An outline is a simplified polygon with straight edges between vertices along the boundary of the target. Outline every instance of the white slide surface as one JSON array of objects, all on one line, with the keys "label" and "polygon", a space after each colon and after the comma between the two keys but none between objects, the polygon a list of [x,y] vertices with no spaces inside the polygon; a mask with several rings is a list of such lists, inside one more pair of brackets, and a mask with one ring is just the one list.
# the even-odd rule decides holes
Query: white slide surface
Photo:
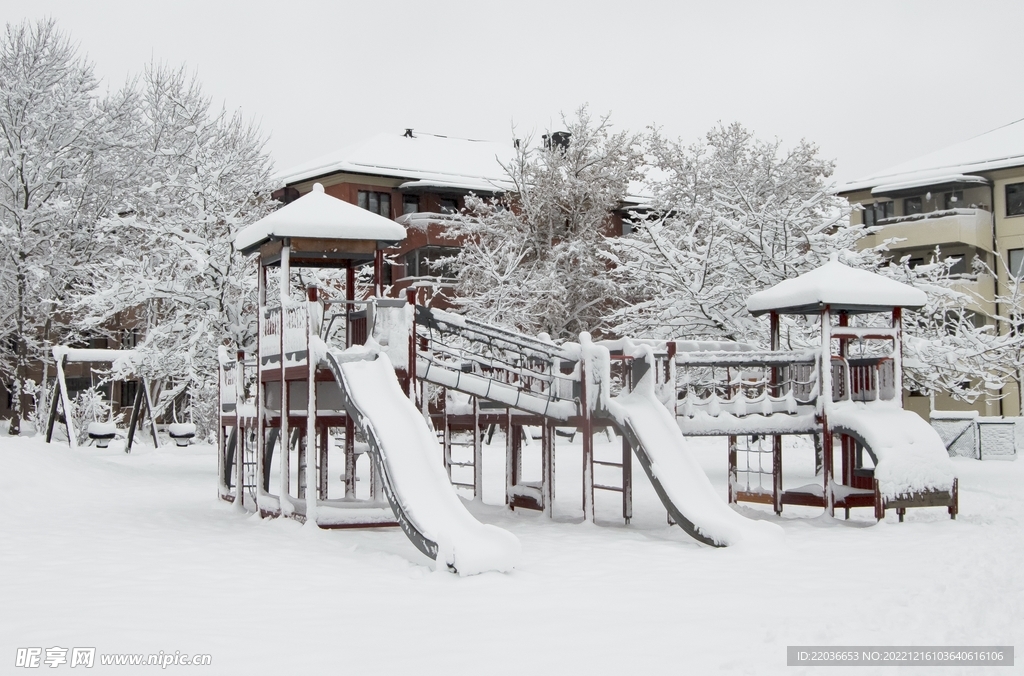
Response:
[{"label": "white slide surface", "polygon": [[677,524],[698,541],[715,546],[729,546],[744,542],[772,540],[783,537],[783,530],[776,524],[748,519],[735,512],[716,491],[698,463],[690,453],[685,439],[671,413],[655,397],[650,376],[644,376],[631,393],[610,399],[607,408],[622,433],[631,445],[666,508]]},{"label": "white slide surface", "polygon": [[412,401],[402,392],[390,361],[385,354],[362,348],[353,348],[345,352],[333,348],[326,353],[327,361],[345,394],[346,407],[371,447],[371,453],[383,477],[385,492],[399,522],[412,541],[423,553],[463,575],[494,571],[509,571],[514,567],[521,551],[519,540],[511,533],[495,526],[481,523],[471,515],[455,492],[442,465],[442,456],[436,436]]}]

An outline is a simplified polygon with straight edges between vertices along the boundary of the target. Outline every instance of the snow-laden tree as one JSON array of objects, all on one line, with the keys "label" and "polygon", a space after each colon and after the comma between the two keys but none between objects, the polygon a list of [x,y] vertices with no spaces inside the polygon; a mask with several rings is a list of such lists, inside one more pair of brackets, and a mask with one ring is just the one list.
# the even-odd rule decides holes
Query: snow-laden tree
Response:
[{"label": "snow-laden tree", "polygon": [[957,399],[972,402],[984,395],[997,393],[1010,374],[1002,358],[1012,341],[998,334],[995,325],[981,309],[979,296],[958,288],[959,276],[949,273],[956,260],[944,257],[937,248],[930,263],[910,267],[907,256],[891,260],[889,264],[879,269],[879,273],[924,291],[928,301],[924,308],[903,311],[904,345],[904,387],[925,394],[946,392]]},{"label": "snow-laden tree", "polygon": [[137,348],[143,357],[134,374],[191,388],[193,399],[204,412],[213,405],[217,373],[217,347],[222,344],[246,346],[254,342],[256,273],[252,265],[232,249],[235,232],[268,212],[271,162],[264,150],[265,140],[256,125],[235,114],[213,109],[197,78],[181,69],[150,65],[141,78],[138,135],[133,153],[139,173],[119,209],[101,222],[110,254],[88,266],[90,280],[79,287],[79,297],[73,308],[85,325],[101,326],[113,319],[137,321],[144,339]]},{"label": "snow-laden tree", "polygon": [[542,146],[521,143],[514,159],[504,167],[510,187],[502,202],[470,197],[464,214],[452,225],[450,232],[463,238],[463,245],[456,259],[458,303],[472,317],[515,327],[529,333],[545,332],[555,338],[574,338],[583,330],[601,330],[603,317],[616,296],[617,290],[607,273],[609,264],[598,253],[614,222],[613,212],[620,207],[641,158],[637,136],[624,132],[614,133],[608,116],[594,120],[584,106],[571,118],[562,117],[568,136],[551,134]]},{"label": "snow-laden tree", "polygon": [[[738,123],[712,129],[701,142],[689,146],[666,138],[655,129],[647,138],[648,188],[651,192],[650,211],[636,222],[633,234],[610,242],[616,278],[629,297],[627,304],[608,318],[625,335],[666,338],[698,337],[767,343],[767,326],[745,311],[747,296],[822,265],[834,251],[848,250],[843,262],[859,266],[862,255],[852,252],[853,245],[864,233],[862,228],[849,226],[847,202],[834,196],[829,181],[834,164],[819,157],[816,145],[803,141],[787,150],[780,141],[763,142]],[[878,258],[872,251],[862,256]]]},{"label": "snow-laden tree", "polygon": [[1004,258],[998,257],[995,270],[977,264],[978,272],[991,275],[998,280],[997,269],[1006,281],[1003,291],[995,296],[995,304],[997,311],[994,318],[1002,352],[996,359],[990,360],[990,368],[993,362],[1000,367],[1005,376],[1005,382],[1013,384],[1017,390],[1019,410],[1017,415],[1024,416],[1024,285],[1024,270],[1012,268]]},{"label": "snow-laden tree", "polygon": [[[998,269],[1008,281],[1005,291],[988,300],[966,285],[962,276],[951,274],[955,259],[944,257],[937,247],[929,263],[910,268],[905,257],[882,271],[887,275],[924,290],[929,299],[925,309],[904,312],[905,386],[926,394],[945,392],[962,401],[973,402],[982,396],[997,397],[1005,386],[1012,383],[1020,390],[1024,360],[1024,332],[1022,328],[1024,313],[1024,295],[1020,287],[1020,273],[1009,270],[1004,261],[998,259],[996,270],[977,257],[972,263],[973,275],[996,278]],[[994,305],[995,311],[988,312],[984,309]]]},{"label": "snow-laden tree", "polygon": [[104,210],[115,189],[118,171],[109,153],[124,144],[124,119],[131,107],[131,96],[122,92],[101,101],[96,94],[97,85],[91,65],[78,55],[76,48],[51,19],[34,23],[8,24],[0,41],[0,260],[0,379],[13,390],[14,413],[9,433],[18,434],[25,404],[24,396],[35,389],[29,374],[30,363],[48,360],[48,344],[68,327],[60,325],[63,317],[55,312],[87,262],[103,246],[94,229],[98,214]]}]

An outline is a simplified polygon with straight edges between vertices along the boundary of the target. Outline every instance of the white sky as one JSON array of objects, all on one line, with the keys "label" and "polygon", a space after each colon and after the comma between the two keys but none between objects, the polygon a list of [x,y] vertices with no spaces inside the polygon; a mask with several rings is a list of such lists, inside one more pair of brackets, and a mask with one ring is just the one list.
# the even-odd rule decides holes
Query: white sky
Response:
[{"label": "white sky", "polygon": [[593,113],[610,112],[617,126],[639,131],[651,123],[690,142],[719,122],[739,121],[764,138],[816,141],[824,156],[837,159],[837,179],[853,179],[1024,117],[1020,26],[1024,25],[1024,3],[1014,1],[842,2],[609,1],[569,2],[522,0],[501,2],[438,0],[239,2],[168,0],[158,3],[112,0],[0,0],[0,17],[9,22],[53,16],[95,64],[97,75],[113,88],[152,59],[196,69],[210,97],[259,121],[278,169],[285,169],[382,131],[400,132],[405,128],[466,138],[511,139],[513,121],[520,137],[558,127],[559,114],[589,102]]}]

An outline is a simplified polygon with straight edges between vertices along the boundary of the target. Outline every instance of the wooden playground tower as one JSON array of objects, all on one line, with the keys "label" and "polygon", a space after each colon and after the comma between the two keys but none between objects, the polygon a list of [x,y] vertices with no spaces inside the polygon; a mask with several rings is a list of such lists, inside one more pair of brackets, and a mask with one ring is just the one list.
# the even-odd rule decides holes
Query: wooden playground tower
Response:
[{"label": "wooden playground tower", "polygon": [[[858,428],[830,418],[830,412],[857,402],[872,405],[889,403],[890,408],[903,409],[902,309],[923,307],[925,294],[872,274],[840,265],[835,257],[825,266],[751,297],[747,306],[754,315],[770,314],[770,349],[781,356],[781,317],[785,315],[817,316],[821,332],[819,351],[808,360],[792,359],[789,365],[771,365],[768,388],[778,390],[785,373],[808,375],[812,369],[817,372],[817,400],[812,428],[799,431],[814,434],[820,451],[821,486],[809,485],[788,490],[783,490],[782,437],[770,423],[752,434],[771,437],[771,492],[745,490],[740,486],[736,436],[730,436],[729,465],[729,502],[745,501],[772,505],[778,515],[786,504],[824,508],[830,514],[840,507],[848,518],[852,507],[872,507],[876,518],[882,519],[887,508],[895,509],[902,523],[907,507],[945,506],[954,520],[958,510],[957,480],[948,491],[929,490],[886,499],[873,472],[877,461],[870,444]],[[839,478],[834,472],[837,437],[841,470]],[[796,393],[812,394],[806,383],[792,388]],[[753,474],[748,461],[746,475]]]},{"label": "wooden playground tower", "polygon": [[[671,503],[639,439],[607,409],[610,394],[626,394],[647,375],[685,435],[729,438],[729,501],[770,504],[778,514],[786,504],[820,507],[828,511],[871,506],[879,519],[892,507],[902,516],[907,507],[944,506],[956,517],[956,487],[885,497],[865,458],[873,456],[871,441],[843,419],[845,403],[883,404],[901,411],[901,308],[919,305],[917,296],[884,301],[869,294],[854,302],[819,295],[792,302],[793,295],[751,297],[750,311],[771,316],[771,351],[734,344],[688,341],[604,341],[557,344],[428,307],[413,287],[402,300],[381,297],[382,250],[405,237],[401,225],[323,194],[318,188],[241,232],[235,247],[259,259],[258,345],[254,355],[221,353],[220,497],[262,515],[310,519],[325,528],[403,525],[378,464],[370,461],[369,486],[357,491],[356,464],[364,452],[336,364],[324,360],[325,344],[338,350],[369,343],[388,354],[402,388],[438,432],[449,479],[481,500],[483,446],[490,430],[505,431],[505,499],[510,508],[538,509],[551,517],[554,498],[555,440],[559,430],[582,434],[584,520],[594,520],[595,490],[621,493],[622,518],[632,517],[632,452],[636,453],[673,520],[701,541],[712,543]],[[820,485],[783,489],[783,435],[818,435],[823,453]],[[345,300],[324,299],[311,287],[301,300],[291,295],[290,271],[300,268],[334,268],[346,270]],[[781,317],[787,314],[818,315],[823,333],[819,350],[781,351]],[[529,429],[540,430],[540,481],[525,481],[523,448]],[[622,453],[609,458],[595,458],[594,433],[608,427],[622,434]],[[356,267],[372,263],[374,295],[369,299],[355,298]],[[832,476],[837,435],[842,475]],[[456,436],[467,432],[470,440],[459,456]],[[277,450],[278,484],[271,487],[271,467]],[[270,271],[276,268],[278,296],[272,300]],[[826,273],[844,275],[849,268],[841,266]],[[887,318],[858,325],[863,317]]]},{"label": "wooden playground tower", "polygon": [[[369,500],[356,500],[356,451],[353,421],[345,412],[341,393],[332,374],[311,351],[311,339],[320,335],[327,307],[342,305],[340,332],[346,348],[366,340],[367,312],[358,312],[355,292],[357,267],[372,262],[375,296],[381,296],[382,249],[406,237],[401,225],[326,195],[319,183],[312,193],[247,228],[235,246],[246,254],[258,253],[258,333],[256,353],[249,359],[239,350],[235,359],[221,353],[219,458],[220,496],[265,516],[290,516],[302,520],[314,514],[322,527],[397,525],[382,497],[375,472]],[[307,288],[305,303],[291,296],[291,272],[301,268],[345,269],[345,300],[320,300],[315,287]],[[344,466],[342,495],[331,499],[328,475],[328,453],[331,430],[343,430]],[[275,450],[280,454],[280,480],[275,494],[270,484],[270,469]],[[274,303],[268,293],[268,272],[276,267],[279,296]],[[255,388],[255,407],[246,388]]]}]

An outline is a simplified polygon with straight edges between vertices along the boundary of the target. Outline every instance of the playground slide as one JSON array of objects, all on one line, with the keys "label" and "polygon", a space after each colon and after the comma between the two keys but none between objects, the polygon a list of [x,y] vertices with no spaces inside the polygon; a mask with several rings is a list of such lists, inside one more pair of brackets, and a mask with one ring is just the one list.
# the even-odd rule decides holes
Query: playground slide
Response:
[{"label": "playground slide", "polygon": [[436,437],[414,404],[401,390],[390,361],[386,355],[368,348],[357,347],[344,351],[329,348],[325,357],[344,394],[346,408],[356,421],[371,449],[371,455],[383,479],[384,491],[399,523],[414,545],[428,557],[463,575],[492,571],[507,571],[513,569],[520,551],[520,543],[514,535],[493,525],[481,524],[467,510],[455,492],[442,465]]},{"label": "playground slide", "polygon": [[923,418],[890,402],[843,402],[831,408],[828,413],[830,425],[835,432],[842,432],[854,438],[868,451],[875,463],[874,478],[878,480],[880,493],[887,499],[928,491],[951,491],[955,475],[953,464],[939,435]]},{"label": "playground slide", "polygon": [[735,512],[716,492],[696,460],[689,453],[685,439],[672,415],[654,396],[652,377],[644,376],[631,393],[610,399],[607,408],[624,438],[628,441],[672,519],[689,535],[703,543],[715,546],[729,546],[745,541],[758,541],[782,537],[782,529],[776,524],[748,519]]}]

